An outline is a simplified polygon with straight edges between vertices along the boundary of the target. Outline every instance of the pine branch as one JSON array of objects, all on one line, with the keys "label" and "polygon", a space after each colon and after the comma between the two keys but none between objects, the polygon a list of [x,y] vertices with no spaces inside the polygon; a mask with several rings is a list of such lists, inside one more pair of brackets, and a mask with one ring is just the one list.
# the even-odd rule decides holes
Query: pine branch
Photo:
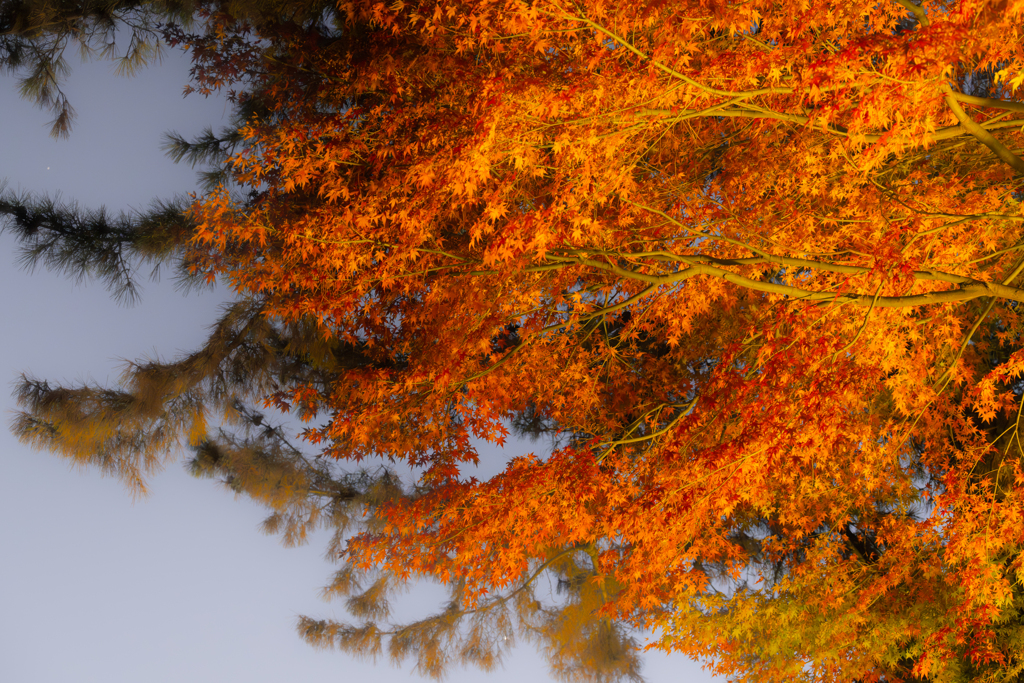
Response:
[{"label": "pine branch", "polygon": [[192,223],[184,213],[184,201],[155,202],[148,212],[133,215],[124,213],[112,216],[105,209],[83,210],[73,203],[64,203],[49,198],[33,199],[30,195],[16,196],[0,187],[0,231],[11,230],[19,244],[19,261],[30,270],[40,266],[71,277],[76,283],[92,277],[101,280],[119,303],[134,304],[140,296],[138,268],[146,263],[152,265],[154,278],[163,263],[174,263],[181,284],[195,287],[195,279],[184,259],[184,245],[192,231]]}]

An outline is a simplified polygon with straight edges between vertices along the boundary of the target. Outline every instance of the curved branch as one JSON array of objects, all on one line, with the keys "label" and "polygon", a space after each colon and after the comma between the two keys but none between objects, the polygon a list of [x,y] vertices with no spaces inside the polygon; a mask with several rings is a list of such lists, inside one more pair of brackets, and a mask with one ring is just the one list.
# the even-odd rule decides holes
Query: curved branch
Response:
[{"label": "curved branch", "polygon": [[943,89],[946,94],[945,100],[947,105],[966,130],[972,134],[977,140],[986,146],[1002,161],[1016,170],[1019,174],[1024,175],[1024,160],[1015,154],[984,128],[972,119],[961,107],[952,89],[948,84],[944,84]]},{"label": "curved branch", "polygon": [[[963,284],[955,289],[900,296],[876,296],[869,294],[846,294],[830,291],[816,291],[778,283],[755,280],[709,264],[695,264],[681,271],[665,275],[653,275],[633,271],[591,259],[550,257],[555,259],[608,271],[625,278],[660,285],[675,284],[699,275],[704,275],[721,279],[747,289],[782,295],[809,302],[842,304],[849,303],[857,306],[887,308],[906,308],[943,303],[967,301],[984,297],[1024,302],[1024,290],[999,284],[965,278]],[[916,279],[939,280],[922,273],[921,278],[915,274]]]}]

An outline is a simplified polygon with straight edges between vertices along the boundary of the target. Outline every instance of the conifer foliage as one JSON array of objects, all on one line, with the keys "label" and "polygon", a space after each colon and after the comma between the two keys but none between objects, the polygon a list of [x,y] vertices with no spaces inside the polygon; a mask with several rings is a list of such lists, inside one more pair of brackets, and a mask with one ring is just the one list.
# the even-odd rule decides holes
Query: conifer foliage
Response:
[{"label": "conifer foliage", "polygon": [[[179,263],[192,278],[228,281],[239,296],[199,351],[175,362],[133,365],[122,388],[60,387],[27,377],[15,429],[23,440],[113,472],[134,486],[178,444],[192,446],[194,473],[217,476],[272,509],[265,529],[299,543],[314,526],[335,530],[330,552],[343,563],[324,595],[345,598],[355,624],[303,618],[299,630],[310,643],[370,656],[413,657],[423,673],[438,677],[454,663],[493,667],[517,636],[535,642],[564,680],[639,679],[641,632],[654,634],[647,646],[711,659],[716,671],[744,681],[1016,681],[1024,672],[1024,499],[1021,445],[1024,215],[1020,204],[1024,166],[1024,2],[900,0],[846,3],[546,0],[353,0],[332,5],[198,5],[198,23],[163,25],[165,39],[193,51],[195,91],[231,89],[238,126],[193,142],[171,138],[174,157],[217,165],[213,188],[184,209],[110,225],[6,195],[0,208],[33,257],[98,271],[112,284],[131,281],[131,270],[107,267],[133,255]],[[472,477],[479,443],[503,444],[511,427],[552,444],[484,482]],[[389,598],[420,577],[448,586],[450,603],[411,625],[390,623]],[[270,422],[273,409],[306,422],[298,440]],[[372,465],[380,460],[414,468],[413,484]],[[540,577],[555,577],[564,597],[542,603]]]}]

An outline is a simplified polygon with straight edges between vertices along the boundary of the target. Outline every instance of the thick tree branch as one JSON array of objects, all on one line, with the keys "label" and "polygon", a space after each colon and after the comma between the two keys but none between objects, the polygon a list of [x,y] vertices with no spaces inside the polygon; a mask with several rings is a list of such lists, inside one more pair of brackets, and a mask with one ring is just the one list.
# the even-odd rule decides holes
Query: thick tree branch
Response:
[{"label": "thick tree branch", "polygon": [[[700,275],[718,278],[747,289],[786,296],[803,301],[825,303],[849,303],[859,306],[885,308],[906,308],[943,303],[967,301],[982,297],[991,297],[1024,302],[1024,290],[995,283],[967,279],[963,284],[955,289],[900,296],[880,296],[876,298],[873,294],[848,294],[832,291],[816,291],[778,283],[755,280],[709,264],[695,264],[681,271],[664,275],[653,275],[630,270],[611,264],[585,258],[552,256],[553,259],[608,271],[626,279],[661,285],[676,284]],[[939,278],[922,275],[919,279],[938,280]]]}]

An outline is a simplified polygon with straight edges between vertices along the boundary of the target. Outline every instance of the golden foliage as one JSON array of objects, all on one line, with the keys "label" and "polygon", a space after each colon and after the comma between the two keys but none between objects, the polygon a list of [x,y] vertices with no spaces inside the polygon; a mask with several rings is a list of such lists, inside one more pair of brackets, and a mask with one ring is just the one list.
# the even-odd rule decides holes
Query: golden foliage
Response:
[{"label": "golden foliage", "polygon": [[[309,642],[374,657],[415,658],[421,671],[437,677],[458,660],[493,667],[516,631],[537,639],[559,677],[597,681],[639,677],[635,629],[654,631],[653,647],[713,659],[714,671],[746,681],[1014,680],[1022,669],[1024,510],[1020,478],[1022,235],[1024,3],[1016,1],[822,3],[677,1],[627,3],[494,0],[351,1],[339,4],[330,21],[236,20],[207,6],[207,34],[170,36],[194,49],[198,91],[231,85],[249,115],[223,169],[250,197],[235,202],[223,187],[196,200],[187,262],[206,278],[226,277],[252,309],[227,327],[237,336],[172,369],[136,367],[127,394],[67,395],[26,384],[24,436],[73,455],[107,443],[112,415],[140,416],[132,435],[199,424],[200,402],[186,400],[199,381],[222,406],[235,406],[234,382],[245,396],[300,416],[320,461],[380,458],[418,468],[417,488],[403,492],[390,478],[331,487],[310,478],[329,467],[223,439],[214,458],[234,486],[275,510],[266,528],[297,542],[324,517],[316,497],[332,501],[340,529],[364,506],[367,526],[350,538],[334,537],[347,565],[325,593],[344,597],[359,626],[304,619],[299,628]],[[502,444],[515,420],[556,436],[553,452],[516,459],[487,482],[468,476],[480,441]],[[421,577],[447,585],[451,603],[437,615],[404,626],[384,625],[393,589]],[[558,576],[569,593],[558,606],[542,607],[532,593],[539,576]],[[116,470],[135,478],[137,450],[119,446]]]}]

